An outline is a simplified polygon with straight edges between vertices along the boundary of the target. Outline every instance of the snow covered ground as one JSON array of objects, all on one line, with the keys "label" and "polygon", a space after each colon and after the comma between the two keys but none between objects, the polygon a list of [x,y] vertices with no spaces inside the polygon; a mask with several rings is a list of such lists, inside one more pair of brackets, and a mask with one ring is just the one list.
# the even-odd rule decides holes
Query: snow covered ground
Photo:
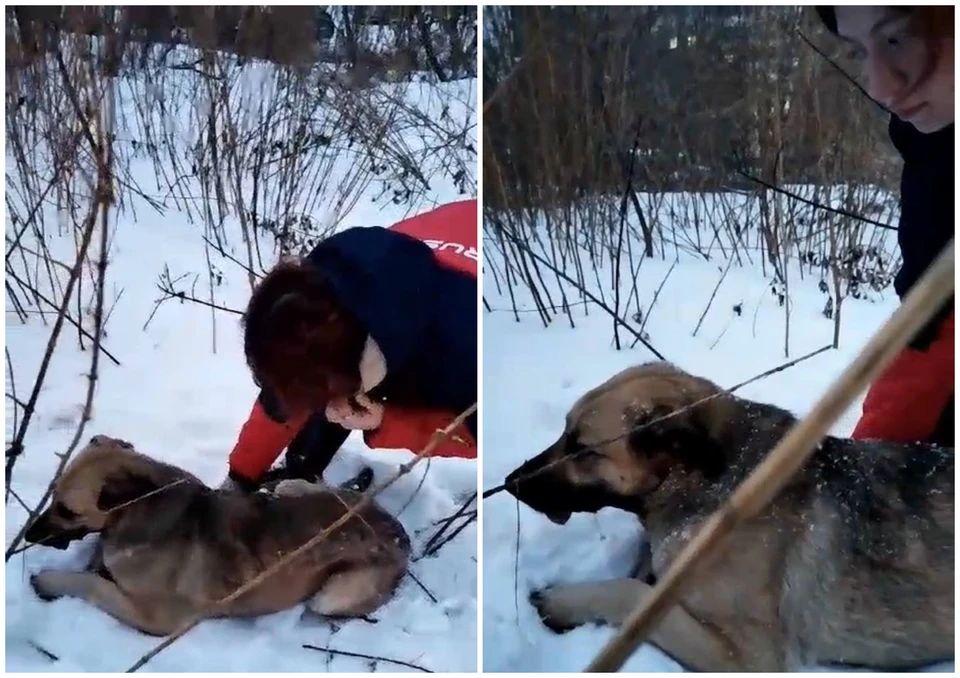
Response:
[{"label": "snow covered ground", "polygon": [[[165,302],[144,329],[160,294],[156,281],[166,265],[172,276],[201,273],[197,296],[205,297],[206,265],[202,226],[190,224],[171,201],[162,215],[134,197],[135,212],[123,214],[111,236],[106,295],[110,314],[103,345],[121,362],[121,367],[101,358],[99,386],[85,440],[97,433],[125,438],[146,454],[182,466],[209,484],[219,484],[226,472],[227,457],[257,393],[244,362],[238,317],[216,313],[216,350],[210,309],[189,303]],[[471,672],[477,668],[477,531],[474,523],[434,556],[414,563],[410,569],[437,602],[408,576],[394,598],[374,614],[377,625],[358,620],[334,625],[306,615],[302,607],[255,620],[206,620],[140,670],[178,672],[415,671],[401,666],[304,649],[303,644],[406,661],[434,671]],[[40,602],[28,584],[29,575],[44,568],[81,568],[94,540],[89,538],[65,551],[36,547],[12,558],[6,566],[6,670],[11,672],[124,671],[160,641],[124,627],[105,614],[75,599]],[[13,489],[31,507],[39,500],[78,424],[91,353],[78,349],[75,332],[67,326],[57,349],[14,475]],[[477,488],[477,462],[440,458],[420,467],[379,496],[380,504],[396,515],[411,535],[416,556],[440,519],[452,513]],[[27,398],[51,329],[36,316],[20,325],[7,300],[6,333],[19,398]],[[373,467],[378,484],[411,458],[413,453],[369,450],[357,435],[351,438],[328,470],[327,479],[336,483],[355,474],[362,464]],[[373,184],[339,225],[389,225],[408,215],[408,207],[373,199],[380,189]],[[244,270],[214,252],[212,262],[224,277],[216,292],[216,304],[241,309],[250,293]],[[436,204],[464,198],[451,182],[437,179],[414,213]],[[22,525],[27,513],[11,499],[5,515],[7,545]],[[72,234],[48,239],[53,255],[66,262],[75,260]],[[475,80],[444,84],[458,92],[475,124]],[[133,168],[140,185],[159,188],[152,165],[144,161]],[[243,258],[238,222],[229,218],[226,227],[235,256]],[[12,436],[12,407],[7,400],[6,439]],[[118,129],[118,137],[135,136],[136,129]],[[49,225],[57,222],[52,208],[45,213]],[[272,242],[262,240],[262,252],[272,252]],[[329,214],[315,213],[317,221],[327,223]],[[423,140],[412,136],[407,142],[413,148]]]},{"label": "snow covered ground", "polygon": [[[634,517],[612,508],[595,515],[575,514],[565,526],[557,526],[503,492],[483,502],[483,668],[485,672],[580,672],[612,636],[610,628],[582,627],[558,636],[543,626],[528,599],[529,592],[550,584],[626,576],[636,555],[642,531]],[[516,323],[506,287],[499,294],[491,275],[484,273],[484,298],[495,311],[483,313],[483,489],[499,486],[510,471],[554,442],[562,428],[566,410],[580,395],[625,367],[655,359],[646,348],[614,350],[610,317],[597,307],[574,306],[575,330],[562,314],[546,330],[536,312],[522,312]],[[784,363],[784,314],[759,268],[731,267],[695,337],[693,332],[727,263],[716,250],[710,262],[683,252],[651,311],[645,329],[652,345],[678,366],[728,387]],[[876,302],[846,300],[840,346],[741,390],[741,396],[772,402],[803,416],[898,304],[891,288]],[[802,283],[796,270],[790,272],[792,309],[790,360],[832,343],[833,323],[821,314],[826,297],[817,289],[818,277],[808,275]],[[644,260],[639,272],[640,301],[646,314],[655,291],[672,265],[673,247],[668,247],[668,261]],[[683,669],[653,646],[644,645],[621,670],[629,672],[671,672]],[[833,429],[838,434],[849,434],[858,417],[859,401]],[[530,293],[515,288],[518,308],[535,309]],[[612,304],[608,269],[600,271],[607,301]],[[624,299],[633,282],[624,262]],[[486,239],[484,261],[499,256]],[[551,285],[554,303],[559,303],[556,284]],[[553,283],[555,277],[543,270],[544,278]],[[742,305],[742,315],[734,314],[735,305]],[[953,672],[953,663],[938,668]]]}]

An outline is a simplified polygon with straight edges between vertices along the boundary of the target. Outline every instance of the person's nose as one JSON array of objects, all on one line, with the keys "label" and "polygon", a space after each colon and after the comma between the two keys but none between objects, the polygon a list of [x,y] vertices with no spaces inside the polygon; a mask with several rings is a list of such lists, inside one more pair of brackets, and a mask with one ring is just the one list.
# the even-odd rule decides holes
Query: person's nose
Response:
[{"label": "person's nose", "polygon": [[874,100],[887,107],[893,106],[905,93],[909,84],[909,79],[907,75],[902,69],[891,63],[881,54],[874,53],[867,56],[865,66],[867,81],[867,91]]}]

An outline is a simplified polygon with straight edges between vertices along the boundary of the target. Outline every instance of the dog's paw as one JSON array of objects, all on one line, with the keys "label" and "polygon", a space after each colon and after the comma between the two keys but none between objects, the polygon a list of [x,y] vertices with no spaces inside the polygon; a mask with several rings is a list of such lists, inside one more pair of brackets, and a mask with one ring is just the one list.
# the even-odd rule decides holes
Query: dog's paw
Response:
[{"label": "dog's paw", "polygon": [[55,600],[67,594],[63,573],[51,570],[47,570],[31,575],[30,580],[30,584],[34,591],[41,600],[48,602]]},{"label": "dog's paw", "polygon": [[549,587],[537,591],[530,592],[529,601],[536,610],[541,620],[546,627],[558,634],[567,632],[580,625],[569,620],[564,612],[565,605],[555,589]]}]

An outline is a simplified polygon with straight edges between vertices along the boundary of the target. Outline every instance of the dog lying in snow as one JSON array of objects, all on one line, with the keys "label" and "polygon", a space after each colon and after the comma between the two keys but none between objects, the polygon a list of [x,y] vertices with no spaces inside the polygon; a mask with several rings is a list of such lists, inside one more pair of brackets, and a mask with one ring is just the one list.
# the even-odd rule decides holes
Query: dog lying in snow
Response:
[{"label": "dog lying in snow", "polygon": [[[296,480],[279,481],[272,492],[243,495],[214,491],[186,471],[139,454],[127,441],[98,435],[73,459],[55,485],[51,505],[24,534],[27,542],[61,549],[91,533],[100,533],[95,553],[84,572],[46,570],[31,576],[31,586],[45,601],[65,596],[82,598],[127,625],[151,635],[164,636],[231,593],[342,517],[363,495],[343,488],[331,488]],[[217,611],[219,617],[257,616],[278,612],[303,602],[316,614],[333,617],[367,616],[390,598],[409,565],[410,539],[398,521],[371,503],[284,569]]]},{"label": "dog lying in snow", "polygon": [[[819,665],[847,665],[883,670],[914,669],[954,658],[954,449],[922,444],[908,445],[827,437],[813,456],[764,511],[732,532],[724,551],[698,570],[683,590],[677,603],[653,629],[648,641],[690,669],[706,671],[784,671]],[[643,522],[649,542],[653,575],[662,575],[704,522],[797,421],[793,415],[777,407],[719,393],[719,386],[661,362],[628,368],[584,395],[569,411],[563,432],[553,445],[515,470],[506,479],[507,490],[522,502],[561,525],[575,512],[594,512],[611,505],[635,514]],[[637,577],[609,581],[558,585],[534,593],[531,600],[545,622],[556,631],[594,622],[618,625],[651,593],[651,586]],[[717,396],[690,409],[684,409],[708,396]]]}]

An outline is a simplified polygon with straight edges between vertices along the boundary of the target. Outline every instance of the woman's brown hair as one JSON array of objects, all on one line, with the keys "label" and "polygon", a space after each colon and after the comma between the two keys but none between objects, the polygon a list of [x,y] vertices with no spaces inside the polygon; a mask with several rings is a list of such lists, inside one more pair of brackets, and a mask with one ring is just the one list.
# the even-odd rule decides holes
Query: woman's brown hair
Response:
[{"label": "woman's brown hair", "polygon": [[297,413],[322,410],[332,398],[354,396],[361,389],[360,364],[368,332],[352,312],[339,302],[334,290],[321,271],[306,262],[294,260],[279,263],[255,288],[244,315],[244,349],[247,363],[258,385],[269,390],[288,416]]},{"label": "woman's brown hair", "polygon": [[[950,5],[944,6],[889,6],[895,11],[910,15],[918,34],[931,41],[947,37],[954,37],[954,6]],[[831,33],[838,34],[835,6],[815,6],[815,10],[820,19]]]}]

